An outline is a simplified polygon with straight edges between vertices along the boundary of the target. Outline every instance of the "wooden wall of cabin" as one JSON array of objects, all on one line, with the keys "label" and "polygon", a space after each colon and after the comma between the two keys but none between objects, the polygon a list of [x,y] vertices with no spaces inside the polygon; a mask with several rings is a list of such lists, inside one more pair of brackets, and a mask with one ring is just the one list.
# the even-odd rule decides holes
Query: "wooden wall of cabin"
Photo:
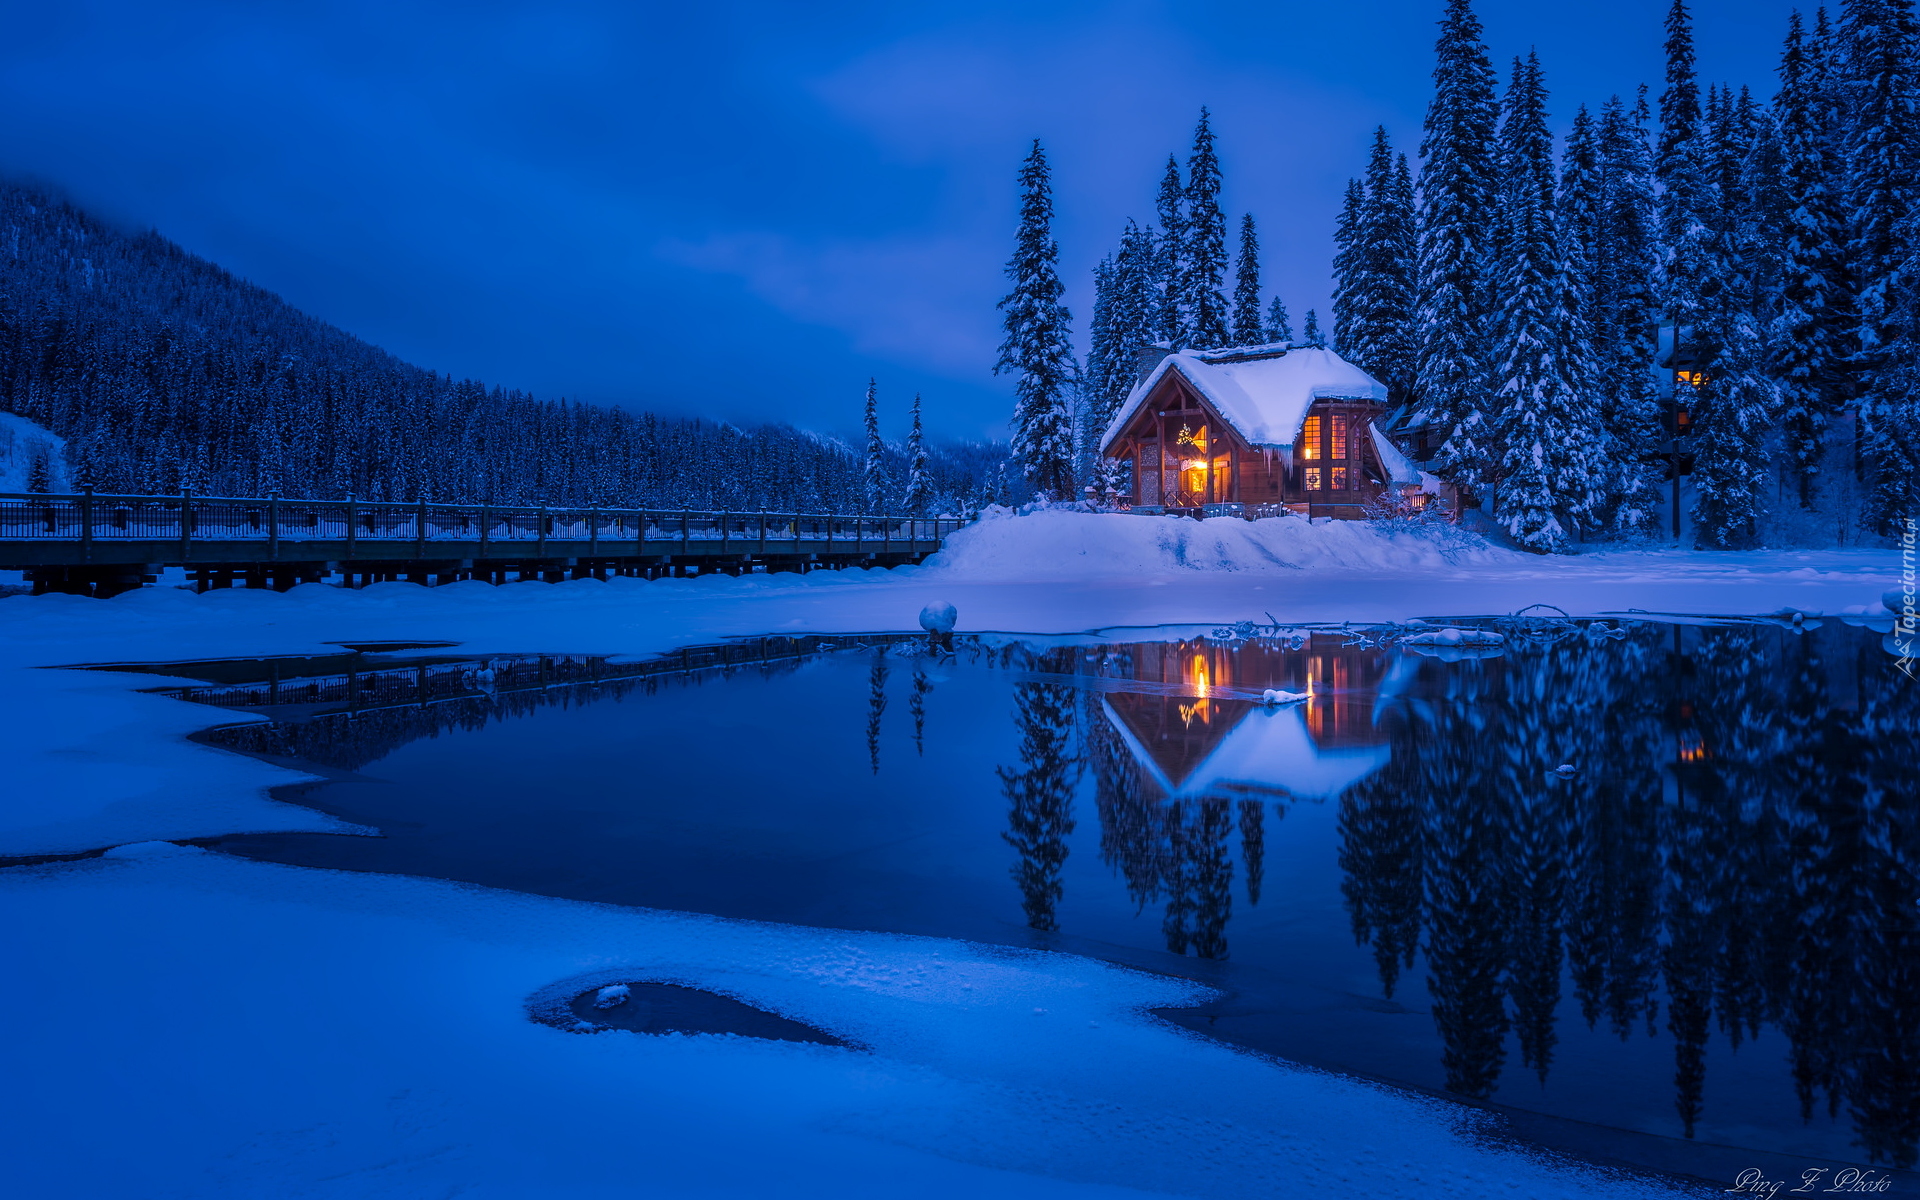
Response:
[{"label": "wooden wall of cabin", "polygon": [[[1360,506],[1384,490],[1367,476],[1381,470],[1366,430],[1380,409],[1372,405],[1316,402],[1309,412],[1291,470],[1281,455],[1245,446],[1223,423],[1208,422],[1215,478],[1214,500],[1231,500],[1250,505],[1283,504],[1327,509],[1322,515],[1359,516]],[[1183,489],[1179,463],[1197,458],[1192,448],[1176,445],[1174,436],[1184,423],[1192,424],[1198,413],[1188,409],[1142,423],[1141,435],[1123,442],[1123,453],[1134,462],[1134,504],[1175,506],[1208,501]],[[1316,430],[1320,440],[1317,460],[1306,457],[1305,433]],[[1349,486],[1333,490],[1336,467]],[[1331,421],[1341,417],[1343,433],[1336,439]],[[1309,490],[1310,470],[1319,476],[1320,488]],[[1223,434],[1231,443],[1231,450],[1218,444]]]}]

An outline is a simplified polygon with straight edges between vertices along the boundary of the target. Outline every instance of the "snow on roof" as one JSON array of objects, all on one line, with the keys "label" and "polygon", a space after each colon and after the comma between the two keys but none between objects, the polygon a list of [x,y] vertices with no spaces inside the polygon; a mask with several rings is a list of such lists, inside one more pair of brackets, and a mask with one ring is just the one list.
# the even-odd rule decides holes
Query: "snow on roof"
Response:
[{"label": "snow on roof", "polygon": [[1443,485],[1439,477],[1423,471],[1407,456],[1376,426],[1369,426],[1369,431],[1380,460],[1390,476],[1389,483],[1398,486],[1417,486],[1428,493],[1438,493]]},{"label": "snow on roof", "polygon": [[1186,780],[1181,793],[1194,796],[1235,785],[1280,789],[1303,799],[1334,798],[1390,761],[1391,747],[1383,745],[1345,750],[1323,750],[1316,745],[1306,725],[1300,704],[1278,709],[1261,709],[1248,713],[1213,752]]},{"label": "snow on roof", "polygon": [[1374,446],[1391,484],[1418,486],[1422,481],[1422,474],[1410,459],[1395,446],[1379,428],[1370,425],[1369,430]]},{"label": "snow on roof", "polygon": [[1316,745],[1305,723],[1302,706],[1294,705],[1276,709],[1257,708],[1246,713],[1209,755],[1182,780],[1174,780],[1104,697],[1102,701],[1108,720],[1141,765],[1169,797],[1196,796],[1236,786],[1283,791],[1303,799],[1332,799],[1389,762],[1392,748],[1383,745],[1346,750],[1323,750]]},{"label": "snow on roof", "polygon": [[1207,350],[1185,350],[1167,355],[1151,373],[1134,387],[1102,437],[1100,449],[1105,450],[1139,411],[1168,371],[1178,371],[1250,446],[1291,451],[1310,405],[1317,399],[1350,399],[1386,402],[1386,386],[1330,350],[1318,347],[1285,348],[1278,345]]}]

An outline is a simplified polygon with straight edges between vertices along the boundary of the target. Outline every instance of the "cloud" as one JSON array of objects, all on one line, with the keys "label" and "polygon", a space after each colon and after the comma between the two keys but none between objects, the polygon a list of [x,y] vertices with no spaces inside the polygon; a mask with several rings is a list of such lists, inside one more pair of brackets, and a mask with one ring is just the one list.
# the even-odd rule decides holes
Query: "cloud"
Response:
[{"label": "cloud", "polygon": [[996,303],[998,277],[974,241],[956,236],[903,234],[866,240],[812,238],[766,231],[713,234],[701,239],[668,239],[656,246],[657,255],[679,265],[739,277],[753,294],[794,319],[843,331],[858,352],[964,378],[975,377],[990,369],[997,352]]}]

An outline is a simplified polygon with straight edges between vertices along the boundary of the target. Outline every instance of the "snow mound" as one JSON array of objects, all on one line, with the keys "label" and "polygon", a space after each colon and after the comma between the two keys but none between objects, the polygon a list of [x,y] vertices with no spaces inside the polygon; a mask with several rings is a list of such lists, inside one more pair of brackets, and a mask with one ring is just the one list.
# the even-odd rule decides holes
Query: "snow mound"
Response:
[{"label": "snow mound", "polygon": [[1531,557],[1495,547],[1464,531],[1442,528],[1432,534],[1384,532],[1369,522],[1287,517],[1249,521],[1237,518],[1190,519],[1050,510],[1015,516],[988,515],[951,535],[942,551],[927,561],[929,569],[984,579],[1138,578],[1195,572],[1390,571],[1517,563]]}]

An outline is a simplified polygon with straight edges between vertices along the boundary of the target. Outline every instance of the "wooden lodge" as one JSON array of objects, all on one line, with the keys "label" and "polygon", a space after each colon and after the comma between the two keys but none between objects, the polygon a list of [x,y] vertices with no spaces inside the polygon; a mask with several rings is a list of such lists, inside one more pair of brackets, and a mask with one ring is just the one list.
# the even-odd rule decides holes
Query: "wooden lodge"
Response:
[{"label": "wooden lodge", "polygon": [[1275,515],[1282,509],[1309,516],[1357,518],[1390,490],[1414,505],[1423,504],[1440,488],[1437,479],[1423,474],[1374,424],[1387,411],[1387,390],[1382,383],[1326,348],[1275,345],[1211,350],[1160,351],[1126,399],[1102,438],[1101,453],[1131,466],[1131,504],[1136,510],[1214,515]]}]

